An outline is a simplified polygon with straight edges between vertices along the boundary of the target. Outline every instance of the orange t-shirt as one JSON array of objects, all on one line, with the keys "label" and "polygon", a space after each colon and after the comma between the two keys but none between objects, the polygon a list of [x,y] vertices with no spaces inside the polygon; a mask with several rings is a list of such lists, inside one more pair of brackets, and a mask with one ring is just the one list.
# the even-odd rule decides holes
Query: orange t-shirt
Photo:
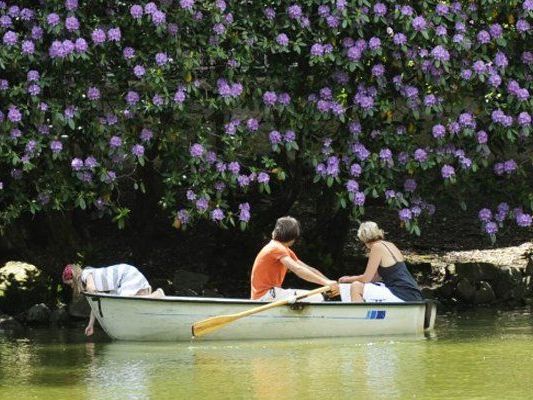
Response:
[{"label": "orange t-shirt", "polygon": [[271,240],[268,244],[263,247],[257,255],[252,268],[251,277],[251,299],[259,299],[269,291],[272,287],[281,287],[287,271],[287,267],[285,267],[281,261],[281,257],[290,256],[293,260],[298,261],[296,254],[292,250],[275,240]]}]

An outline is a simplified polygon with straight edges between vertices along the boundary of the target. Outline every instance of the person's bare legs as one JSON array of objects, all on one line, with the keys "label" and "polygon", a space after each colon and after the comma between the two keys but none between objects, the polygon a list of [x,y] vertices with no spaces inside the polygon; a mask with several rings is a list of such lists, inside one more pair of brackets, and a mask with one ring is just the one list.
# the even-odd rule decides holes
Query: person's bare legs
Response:
[{"label": "person's bare legs", "polygon": [[363,298],[364,283],[357,281],[356,281],[352,283],[350,287],[351,301],[354,302],[360,303],[364,301]]}]

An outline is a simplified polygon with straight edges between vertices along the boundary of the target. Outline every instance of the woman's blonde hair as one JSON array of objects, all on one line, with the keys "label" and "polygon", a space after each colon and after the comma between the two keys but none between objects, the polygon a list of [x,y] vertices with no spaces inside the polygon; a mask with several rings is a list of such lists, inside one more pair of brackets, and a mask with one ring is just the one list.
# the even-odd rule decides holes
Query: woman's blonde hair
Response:
[{"label": "woman's blonde hair", "polygon": [[377,223],[370,221],[366,221],[360,224],[357,234],[357,238],[364,243],[367,243],[375,241],[384,239],[384,231],[378,227]]},{"label": "woman's blonde hair", "polygon": [[82,269],[80,265],[78,264],[73,264],[72,267],[73,279],[72,277],[73,284],[73,288],[74,296],[79,296],[83,290],[83,284],[81,279]]}]

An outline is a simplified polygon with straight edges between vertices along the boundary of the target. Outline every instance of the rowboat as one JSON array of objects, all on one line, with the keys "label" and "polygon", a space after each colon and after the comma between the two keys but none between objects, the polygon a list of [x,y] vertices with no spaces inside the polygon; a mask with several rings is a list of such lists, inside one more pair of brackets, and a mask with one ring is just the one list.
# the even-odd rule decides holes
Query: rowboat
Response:
[{"label": "rowboat", "polygon": [[[302,301],[269,310],[239,319],[210,334],[194,340],[299,339],[333,337],[347,337],[389,335],[421,335],[424,331],[433,329],[436,316],[436,303],[431,301],[396,303],[346,303],[334,301],[315,303]],[[103,329],[112,338],[118,340],[143,341],[188,341],[192,339],[191,327],[195,322],[219,315],[239,313],[266,304],[262,302],[242,299],[195,297],[178,297],[168,296],[161,298],[129,297],[98,293],[85,293],[92,310]]]}]

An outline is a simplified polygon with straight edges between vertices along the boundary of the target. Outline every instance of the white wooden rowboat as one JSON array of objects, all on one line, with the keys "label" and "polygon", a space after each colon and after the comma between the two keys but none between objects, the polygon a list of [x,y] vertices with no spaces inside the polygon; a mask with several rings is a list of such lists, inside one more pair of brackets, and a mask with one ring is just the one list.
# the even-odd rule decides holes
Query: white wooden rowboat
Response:
[{"label": "white wooden rowboat", "polygon": [[[237,320],[210,334],[194,340],[291,339],[298,338],[349,337],[387,335],[417,335],[434,328],[436,314],[436,303],[431,301],[396,303],[346,303],[329,301],[321,303],[298,302],[292,305],[278,307]],[[192,323],[217,315],[238,313],[267,303],[241,299],[190,297],[176,297],[168,296],[160,299],[137,297],[128,297],[104,294],[86,294],[90,305],[104,331],[113,339],[140,341],[190,341],[192,337],[191,329]]]}]

